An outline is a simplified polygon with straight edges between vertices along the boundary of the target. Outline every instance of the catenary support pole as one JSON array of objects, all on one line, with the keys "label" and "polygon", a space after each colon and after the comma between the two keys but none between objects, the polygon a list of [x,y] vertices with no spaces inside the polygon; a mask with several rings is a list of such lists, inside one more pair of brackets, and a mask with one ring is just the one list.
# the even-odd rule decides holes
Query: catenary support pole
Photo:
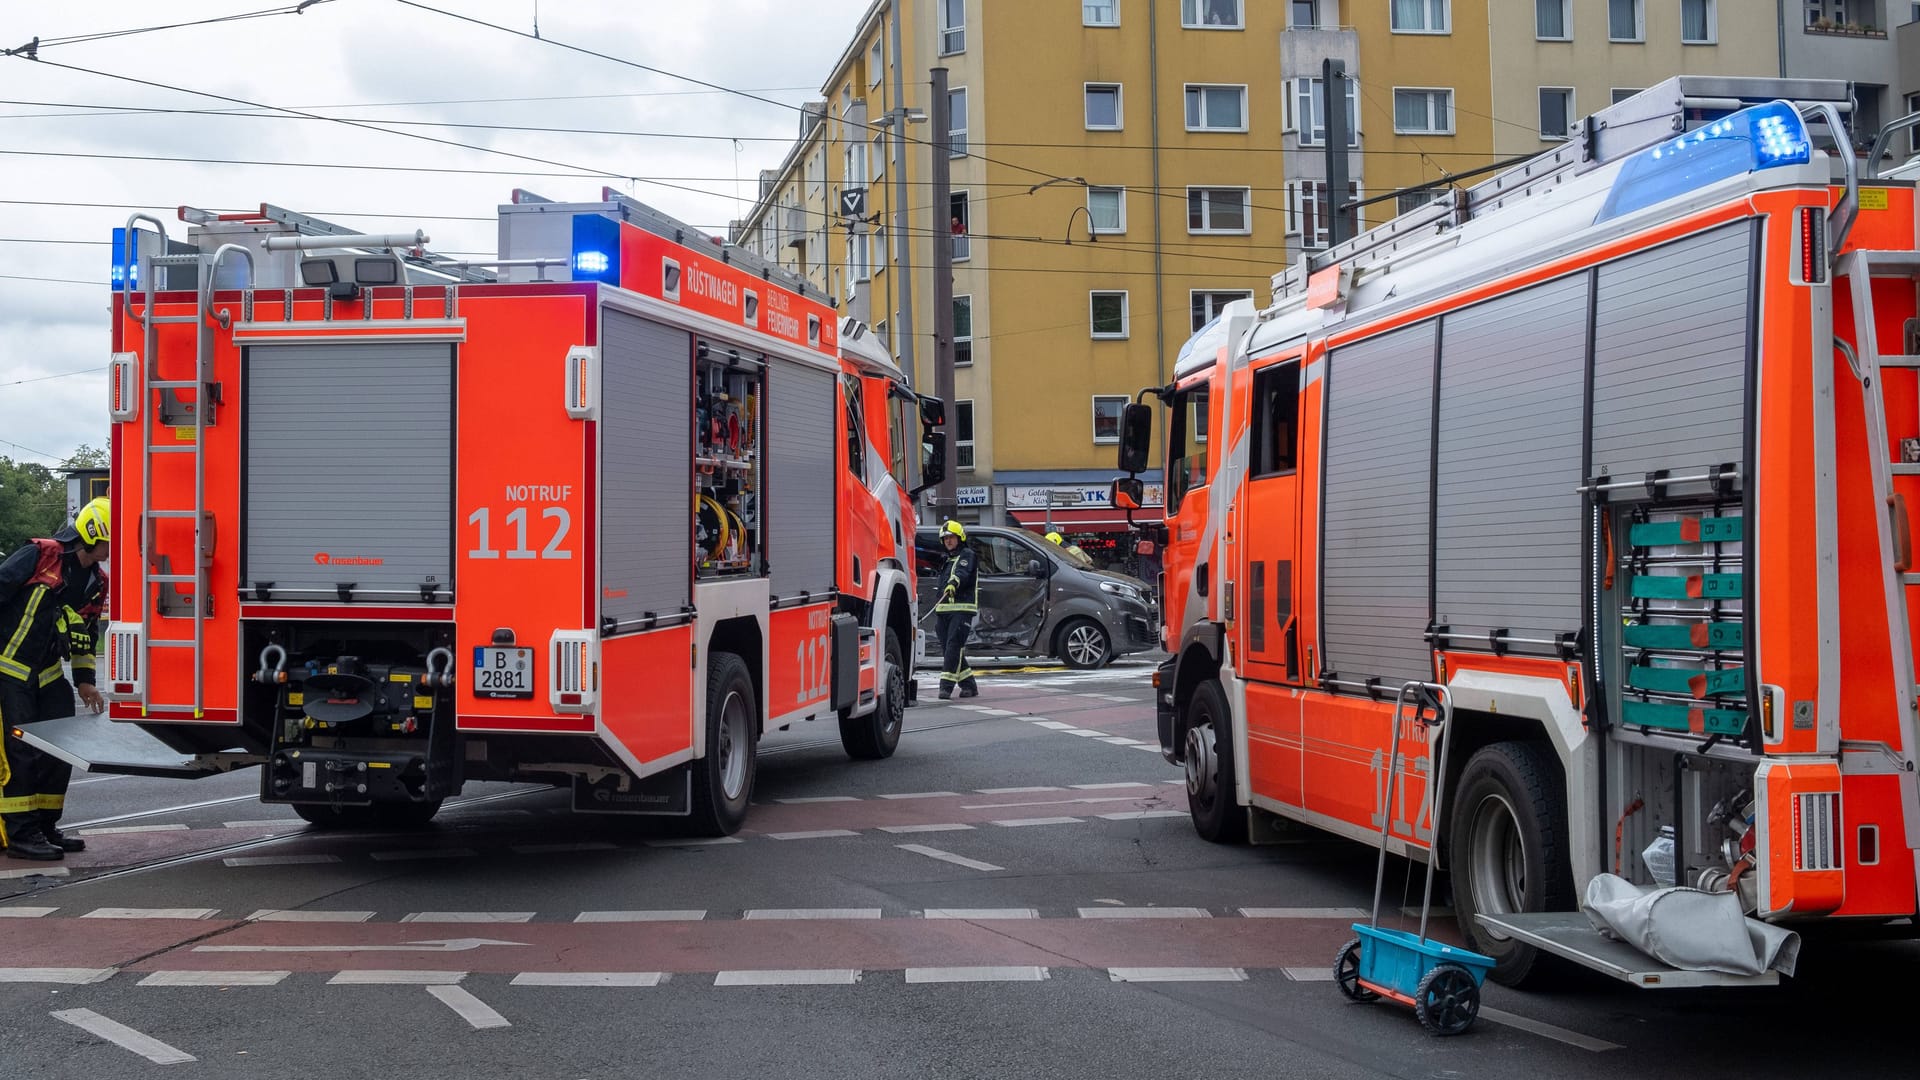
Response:
[{"label": "catenary support pole", "polygon": [[943,428],[947,466],[946,473],[937,489],[936,518],[951,518],[957,515],[957,462],[954,436],[958,419],[955,396],[953,284],[952,277],[953,237],[951,228],[950,117],[948,94],[948,71],[943,65],[931,68],[931,120],[933,127],[931,174],[932,188],[931,211],[935,225],[932,231],[932,318],[934,331],[935,393],[943,403],[948,421]]}]

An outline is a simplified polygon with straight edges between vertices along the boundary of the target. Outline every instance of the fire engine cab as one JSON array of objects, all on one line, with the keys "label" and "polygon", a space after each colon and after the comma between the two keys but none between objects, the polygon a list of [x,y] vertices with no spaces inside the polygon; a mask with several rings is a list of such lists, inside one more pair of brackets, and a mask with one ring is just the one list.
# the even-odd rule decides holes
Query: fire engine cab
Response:
[{"label": "fire engine cab", "polygon": [[571,788],[576,811],[676,815],[697,833],[732,833],[746,817],[761,734],[804,720],[834,718],[851,757],[889,757],[914,689],[913,493],[945,468],[915,427],[941,424],[938,404],[918,397],[874,336],[803,281],[608,189],[596,203],[558,203],[522,192],[498,211],[499,259],[467,264],[425,252],[423,233],[368,236],[275,207],[231,215],[183,209],[184,243],[144,214],[116,232],[111,380],[114,558],[104,684],[113,724],[89,716],[42,727],[35,741],[95,771],[194,776],[259,765],[262,797],[322,826],[423,823],[467,780],[533,781]]},{"label": "fire engine cab", "polygon": [[[1268,308],[1237,301],[1183,349],[1172,384],[1146,391],[1123,419],[1119,502],[1136,501],[1157,397],[1168,408],[1163,643],[1173,657],[1157,674],[1162,752],[1186,769],[1194,826],[1215,841],[1298,822],[1446,867],[1466,942],[1498,961],[1494,977],[1518,984],[1550,953],[1645,987],[1778,981],[1779,969],[1679,969],[1596,930],[1587,886],[1605,872],[1644,888],[1678,885],[1735,897],[1754,934],[1824,922],[1906,926],[1916,913],[1920,740],[1916,729],[1914,507],[1920,503],[1920,330],[1914,182],[1875,175],[1888,138],[1920,115],[1893,124],[1863,166],[1846,129],[1847,83],[1678,77],[1584,119],[1568,144],[1323,251],[1276,275]],[[1433,724],[1449,725],[1442,819],[1427,812]]]}]

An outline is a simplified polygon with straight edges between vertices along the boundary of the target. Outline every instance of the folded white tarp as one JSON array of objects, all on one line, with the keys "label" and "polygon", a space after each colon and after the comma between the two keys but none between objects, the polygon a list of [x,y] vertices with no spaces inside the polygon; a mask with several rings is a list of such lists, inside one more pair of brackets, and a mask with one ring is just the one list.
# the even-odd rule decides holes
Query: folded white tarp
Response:
[{"label": "folded white tarp", "polygon": [[1582,909],[1598,932],[1622,941],[1677,969],[1754,976],[1773,968],[1792,976],[1800,944],[1797,933],[1745,916],[1736,893],[1708,892],[1683,886],[1644,889],[1618,876],[1603,873],[1589,881]]}]

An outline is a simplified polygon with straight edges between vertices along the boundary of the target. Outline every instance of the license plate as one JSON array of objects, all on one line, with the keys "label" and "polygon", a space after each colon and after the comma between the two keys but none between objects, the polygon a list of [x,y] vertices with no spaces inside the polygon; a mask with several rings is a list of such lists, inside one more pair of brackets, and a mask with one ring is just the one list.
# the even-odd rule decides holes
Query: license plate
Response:
[{"label": "license plate", "polygon": [[533,697],[534,651],[530,648],[496,647],[475,647],[474,676],[474,692],[477,697],[497,699],[527,699]]}]

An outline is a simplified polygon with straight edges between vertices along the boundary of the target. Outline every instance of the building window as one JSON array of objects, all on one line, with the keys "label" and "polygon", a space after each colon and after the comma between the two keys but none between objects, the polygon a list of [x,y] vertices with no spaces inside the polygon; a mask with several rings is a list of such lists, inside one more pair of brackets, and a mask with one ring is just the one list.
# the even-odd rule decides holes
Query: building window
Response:
[{"label": "building window", "polygon": [[1089,228],[1093,235],[1125,233],[1125,189],[1118,187],[1090,187],[1088,193]]},{"label": "building window", "polygon": [[1085,127],[1090,130],[1119,130],[1123,127],[1122,88],[1117,84],[1084,84],[1084,111]]},{"label": "building window", "polygon": [[1236,300],[1252,298],[1252,292],[1245,290],[1212,290],[1190,292],[1191,303],[1192,329],[1196,333],[1214,319],[1219,316],[1226,305]]},{"label": "building window", "polygon": [[1182,26],[1189,28],[1220,29],[1243,29],[1242,0],[1182,0]]},{"label": "building window", "polygon": [[884,175],[886,166],[886,157],[884,139],[885,135],[875,135],[871,141],[871,173],[876,180]]},{"label": "building window", "polygon": [[953,433],[956,469],[960,471],[973,471],[975,466],[974,419],[974,402],[970,399],[956,400]]},{"label": "building window", "polygon": [[1289,11],[1289,27],[1307,29],[1320,26],[1319,7],[1319,0],[1291,0]]},{"label": "building window", "polygon": [[1221,233],[1243,234],[1250,231],[1249,218],[1250,189],[1241,187],[1226,188],[1188,188],[1188,230],[1190,234]]},{"label": "building window", "polygon": [[1246,85],[1193,85],[1185,86],[1186,114],[1186,129],[1192,131],[1247,131]]},{"label": "building window", "polygon": [[1920,3],[1909,3],[1909,14],[1908,23],[1920,22]]},{"label": "building window", "polygon": [[870,49],[869,58],[869,72],[870,86],[878,86],[882,80],[885,70],[883,58],[883,47],[881,42],[876,40]]},{"label": "building window", "polygon": [[1450,31],[1449,0],[1391,0],[1391,31],[1398,33],[1413,33],[1444,34]]},{"label": "building window", "polygon": [[1571,0],[1536,0],[1536,38],[1541,40],[1566,41],[1572,39],[1569,5]]},{"label": "building window", "polygon": [[1405,192],[1398,195],[1396,202],[1396,214],[1404,214],[1417,209],[1443,197],[1443,189],[1431,188],[1417,191]]},{"label": "building window", "polygon": [[871,234],[869,252],[873,272],[877,273],[884,270],[889,260],[888,251],[886,245],[886,231],[884,226],[874,225]]},{"label": "building window", "polygon": [[[1920,154],[1920,126],[1907,129],[1907,136],[1910,154]],[[1920,112],[1920,93],[1906,95],[1906,113]],[[1920,15],[1920,5],[1916,5],[1916,13]],[[1919,17],[1914,21],[1920,21]]]},{"label": "building window", "polygon": [[1541,87],[1539,91],[1540,135],[1545,140],[1561,140],[1569,137],[1574,105],[1574,89],[1566,87]]},{"label": "building window", "polygon": [[938,0],[940,21],[940,54],[945,55],[962,52],[965,48],[965,0]]},{"label": "building window", "polygon": [[1717,16],[1715,0],[1681,0],[1682,44],[1710,45],[1715,43],[1717,38]]},{"label": "building window", "polygon": [[1124,291],[1095,291],[1090,293],[1090,336],[1095,339],[1123,339],[1129,336],[1128,294]]},{"label": "building window", "polygon": [[[1806,0],[1807,25],[1814,29],[1843,28],[1849,23],[1847,11],[1847,0]],[[1915,7],[1914,11],[1920,14],[1920,7]]]},{"label": "building window", "polygon": [[1093,417],[1093,441],[1097,444],[1117,444],[1119,440],[1119,427],[1122,413],[1129,400],[1125,395],[1096,395],[1092,397]]},{"label": "building window", "polygon": [[1394,89],[1395,133],[1418,134],[1453,134],[1452,103],[1453,92],[1448,89]]},{"label": "building window", "polygon": [[972,304],[970,295],[961,295],[953,297],[953,319],[954,361],[956,366],[970,366],[973,361]]},{"label": "building window", "polygon": [[950,157],[967,157],[968,150],[967,130],[968,126],[967,105],[967,92],[965,87],[948,90]]},{"label": "building window", "polygon": [[1083,0],[1083,24],[1092,27],[1112,27],[1120,25],[1119,18],[1119,0]]},{"label": "building window", "polygon": [[1619,104],[1642,92],[1642,88],[1612,88],[1611,93],[1611,104]]},{"label": "building window", "polygon": [[870,279],[867,255],[868,233],[853,233],[846,238],[847,267],[849,272],[849,284],[848,299],[856,295],[853,287]]},{"label": "building window", "polygon": [[952,257],[954,261],[963,261],[970,258],[970,201],[968,192],[953,192],[950,198],[950,226],[952,234],[953,253]]},{"label": "building window", "polygon": [[[1300,235],[1301,247],[1312,250],[1325,247],[1330,243],[1331,215],[1332,209],[1329,205],[1329,185],[1323,180],[1303,180],[1289,184],[1287,192],[1287,235]],[[1347,201],[1357,201],[1360,196],[1357,182],[1348,182]]]},{"label": "building window", "polygon": [[1644,40],[1644,9],[1643,0],[1609,0],[1609,39],[1618,42],[1639,42]]},{"label": "building window", "polygon": [[883,320],[874,325],[873,329],[876,337],[889,352],[893,351],[890,336],[890,331],[887,321]]},{"label": "building window", "polygon": [[[1325,145],[1326,140],[1326,118],[1323,79],[1289,79],[1283,97],[1286,113],[1283,119],[1283,131],[1295,131],[1301,147]],[[1348,147],[1358,147],[1360,143],[1357,80],[1345,77],[1343,84],[1346,108],[1347,142]]]}]

